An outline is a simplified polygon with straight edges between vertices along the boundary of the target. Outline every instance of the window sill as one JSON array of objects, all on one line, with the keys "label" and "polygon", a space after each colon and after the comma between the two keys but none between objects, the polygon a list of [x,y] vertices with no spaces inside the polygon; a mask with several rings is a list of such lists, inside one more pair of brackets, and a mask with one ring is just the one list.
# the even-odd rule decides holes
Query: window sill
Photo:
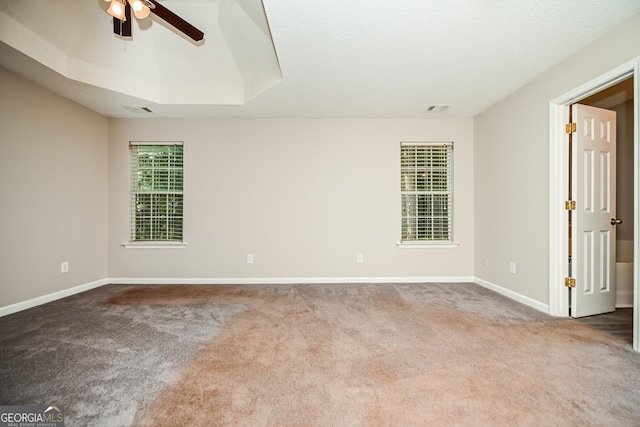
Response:
[{"label": "window sill", "polygon": [[182,249],[186,248],[187,244],[183,242],[132,242],[128,243],[122,243],[121,246],[128,249]]},{"label": "window sill", "polygon": [[460,243],[458,242],[397,242],[396,245],[401,249],[444,249],[457,248]]}]

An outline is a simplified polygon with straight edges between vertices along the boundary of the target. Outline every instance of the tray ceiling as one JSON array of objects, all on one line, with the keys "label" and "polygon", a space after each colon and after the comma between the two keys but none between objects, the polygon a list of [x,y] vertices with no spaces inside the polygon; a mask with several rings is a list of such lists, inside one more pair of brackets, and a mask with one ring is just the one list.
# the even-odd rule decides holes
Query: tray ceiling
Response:
[{"label": "tray ceiling", "polygon": [[[205,41],[196,44],[153,15],[143,21],[133,20],[133,38],[124,41],[112,33],[111,17],[105,11],[109,4],[101,0],[0,0],[0,66],[109,117],[141,117],[140,110],[125,107],[148,107],[154,117],[474,117],[640,10],[637,0],[567,1],[411,0],[396,2],[385,0],[338,0],[289,2],[281,0],[163,0],[162,4],[205,32]],[[430,105],[449,106],[441,111],[425,112]]]}]

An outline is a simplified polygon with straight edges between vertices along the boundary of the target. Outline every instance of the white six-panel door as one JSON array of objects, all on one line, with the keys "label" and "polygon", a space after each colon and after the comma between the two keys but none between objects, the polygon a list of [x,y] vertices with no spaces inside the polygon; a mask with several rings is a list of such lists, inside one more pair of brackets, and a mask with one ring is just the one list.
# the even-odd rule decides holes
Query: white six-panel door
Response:
[{"label": "white six-panel door", "polygon": [[572,117],[578,128],[573,135],[573,197],[577,204],[573,217],[572,234],[572,272],[577,284],[571,291],[571,317],[581,317],[614,311],[616,296],[615,270],[616,250],[616,226],[610,222],[616,217],[616,112],[583,105],[575,104],[572,108]]}]

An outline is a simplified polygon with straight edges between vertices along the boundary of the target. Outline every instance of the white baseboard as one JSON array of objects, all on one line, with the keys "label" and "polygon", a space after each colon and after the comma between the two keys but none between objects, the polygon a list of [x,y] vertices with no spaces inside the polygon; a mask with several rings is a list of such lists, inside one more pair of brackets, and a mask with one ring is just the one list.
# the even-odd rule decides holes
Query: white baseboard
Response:
[{"label": "white baseboard", "polygon": [[482,279],[476,277],[474,279],[474,283],[498,293],[509,298],[531,307],[548,314],[549,312],[549,305],[540,302],[531,298],[525,296],[513,291],[506,289],[500,286]]},{"label": "white baseboard", "polygon": [[25,301],[6,306],[0,307],[0,317],[15,313],[24,310],[63,298],[99,287],[109,283],[109,279],[103,279],[60,291],[48,294]]},{"label": "white baseboard", "polygon": [[629,291],[623,290],[618,290],[616,293],[616,308],[630,308],[634,307],[634,301],[633,297],[634,295],[633,290]]},{"label": "white baseboard", "polygon": [[112,278],[108,279],[108,283],[113,284],[174,284],[178,285],[189,284],[203,285],[208,284],[316,284],[366,283],[456,283],[473,283],[474,278],[470,276],[440,276],[436,277],[327,277],[321,278],[315,277],[299,278],[301,277],[283,278]]}]

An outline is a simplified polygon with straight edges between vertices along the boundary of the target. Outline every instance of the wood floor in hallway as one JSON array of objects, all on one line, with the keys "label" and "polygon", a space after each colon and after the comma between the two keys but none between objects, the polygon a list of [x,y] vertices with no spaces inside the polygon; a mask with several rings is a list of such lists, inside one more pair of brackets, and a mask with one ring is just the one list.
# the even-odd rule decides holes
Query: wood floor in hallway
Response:
[{"label": "wood floor in hallway", "polygon": [[633,308],[617,308],[614,312],[593,316],[576,319],[578,321],[615,336],[623,339],[633,346]]}]

